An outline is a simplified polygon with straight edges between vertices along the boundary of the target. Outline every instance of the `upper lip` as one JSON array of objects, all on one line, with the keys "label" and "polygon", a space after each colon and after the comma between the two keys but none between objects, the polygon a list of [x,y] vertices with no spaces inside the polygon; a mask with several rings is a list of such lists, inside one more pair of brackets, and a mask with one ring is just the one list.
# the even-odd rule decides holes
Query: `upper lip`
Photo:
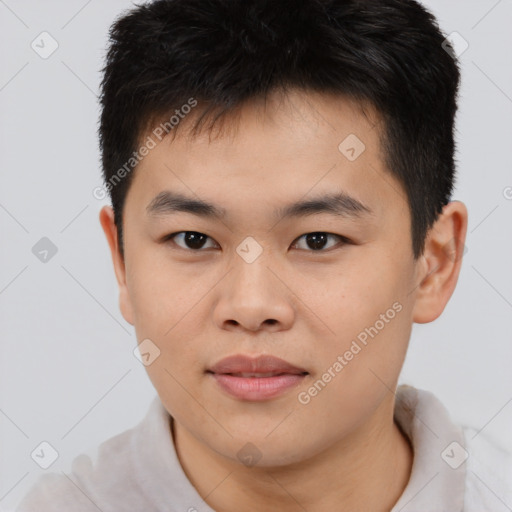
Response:
[{"label": "upper lip", "polygon": [[308,373],[304,368],[297,367],[286,361],[277,357],[269,355],[262,355],[253,357],[241,354],[225,357],[208,369],[208,371],[218,374],[249,373],[272,373],[279,374],[283,373],[292,374],[303,374]]}]

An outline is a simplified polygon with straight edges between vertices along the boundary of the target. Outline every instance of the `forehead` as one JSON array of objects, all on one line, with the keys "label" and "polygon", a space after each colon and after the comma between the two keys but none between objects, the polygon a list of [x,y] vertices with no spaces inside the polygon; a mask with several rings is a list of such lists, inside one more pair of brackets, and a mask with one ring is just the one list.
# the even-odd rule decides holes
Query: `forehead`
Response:
[{"label": "forehead", "polygon": [[345,192],[362,203],[375,206],[374,211],[378,214],[384,203],[405,199],[401,186],[386,169],[381,152],[380,136],[382,127],[379,116],[371,106],[338,96],[300,91],[292,91],[287,93],[276,93],[263,100],[256,99],[248,102],[235,112],[224,117],[221,123],[211,131],[203,130],[193,136],[190,130],[195,119],[193,113],[183,119],[178,131],[164,138],[139,163],[128,195],[145,208],[163,191],[170,190],[200,197],[211,203],[219,204],[229,213],[229,206],[237,207],[274,204],[280,206],[309,194],[314,196],[326,192]]}]

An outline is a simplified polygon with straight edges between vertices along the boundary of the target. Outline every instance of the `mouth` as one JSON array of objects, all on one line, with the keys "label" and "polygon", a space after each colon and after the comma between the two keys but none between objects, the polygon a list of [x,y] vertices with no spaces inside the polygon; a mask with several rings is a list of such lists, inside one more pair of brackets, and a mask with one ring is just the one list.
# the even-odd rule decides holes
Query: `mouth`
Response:
[{"label": "mouth", "polygon": [[[240,372],[242,373],[222,373],[222,375],[229,375],[237,377],[250,378],[262,378],[275,377],[283,375],[300,375],[308,373],[306,372],[298,374],[283,372],[250,373]],[[209,373],[214,373],[213,371]]]},{"label": "mouth", "polygon": [[282,395],[299,384],[310,373],[304,369],[274,356],[264,355],[255,358],[243,355],[235,355],[223,359],[214,365],[206,371],[216,382],[220,389],[231,397],[248,401],[260,401],[272,399]]}]

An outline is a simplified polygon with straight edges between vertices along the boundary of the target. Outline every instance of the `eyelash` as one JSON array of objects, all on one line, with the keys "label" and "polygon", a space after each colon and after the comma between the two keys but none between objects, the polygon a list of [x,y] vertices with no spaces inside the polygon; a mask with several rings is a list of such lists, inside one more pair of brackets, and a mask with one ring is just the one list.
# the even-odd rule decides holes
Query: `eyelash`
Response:
[{"label": "eyelash", "polygon": [[[194,231],[180,231],[165,236],[162,240],[164,242],[171,242],[181,249],[191,252],[202,252],[207,250],[203,248],[197,249],[192,249],[183,247],[177,244],[173,239],[175,237],[181,234],[192,233],[205,236],[209,239],[212,240],[209,236],[205,235],[202,233]],[[341,242],[341,246],[351,243],[351,240],[343,236],[332,233],[319,231],[314,231],[303,234],[294,241],[293,245],[297,244],[297,241],[309,235],[314,234],[324,234],[329,236],[338,238]],[[328,252],[337,248],[336,244],[336,246],[325,249],[311,250],[313,249],[300,249],[313,253]]]}]

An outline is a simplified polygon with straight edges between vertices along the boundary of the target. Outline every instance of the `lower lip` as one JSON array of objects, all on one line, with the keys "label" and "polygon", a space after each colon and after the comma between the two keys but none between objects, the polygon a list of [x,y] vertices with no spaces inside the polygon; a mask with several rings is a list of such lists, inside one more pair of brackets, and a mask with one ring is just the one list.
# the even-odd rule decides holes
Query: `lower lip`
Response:
[{"label": "lower lip", "polygon": [[303,380],[306,375],[289,374],[285,374],[272,377],[242,377],[225,374],[216,374],[211,374],[223,390],[233,397],[243,400],[254,401],[261,401],[273,398],[283,394],[290,389],[298,385]]}]

